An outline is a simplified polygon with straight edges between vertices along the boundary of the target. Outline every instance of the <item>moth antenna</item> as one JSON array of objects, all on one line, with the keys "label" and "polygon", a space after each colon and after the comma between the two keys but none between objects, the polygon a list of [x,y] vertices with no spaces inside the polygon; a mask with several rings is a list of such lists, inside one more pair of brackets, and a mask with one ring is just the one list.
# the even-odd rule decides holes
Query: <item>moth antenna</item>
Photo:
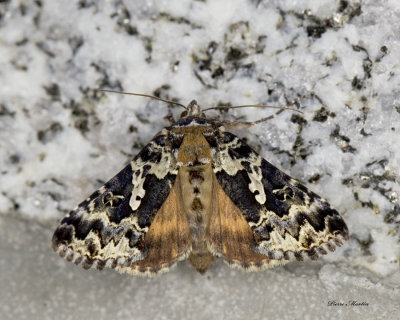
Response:
[{"label": "moth antenna", "polygon": [[145,94],[133,93],[126,92],[114,90],[103,89],[99,89],[99,91],[106,92],[116,93],[128,95],[139,96],[145,97],[164,102],[172,104],[177,105],[187,110],[187,107],[184,105],[170,100],[164,99],[154,96]]},{"label": "moth antenna", "polygon": [[251,127],[262,122],[263,122],[267,121],[276,117],[276,115],[280,114],[283,110],[281,110],[279,111],[273,115],[260,119],[256,121],[250,122],[229,121],[223,121],[221,122],[224,126],[229,128],[241,126],[247,127]]},{"label": "moth antenna", "polygon": [[277,106],[257,105],[252,105],[230,106],[224,106],[214,107],[203,110],[204,111],[212,109],[231,109],[249,107],[258,107],[262,108],[265,107],[269,108],[280,109],[279,111],[272,115],[252,122],[245,122],[229,121],[225,121],[221,122],[226,126],[228,127],[239,126],[243,126],[250,127],[257,124],[267,121],[274,118],[279,114],[285,110],[289,110],[298,112],[303,114],[303,112],[299,110],[292,108],[288,107],[291,105],[295,104],[299,101],[311,95],[307,94],[299,97],[290,101],[286,106],[281,107]]},{"label": "moth antenna", "polygon": [[306,94],[308,95],[303,95],[297,98],[292,100],[285,106],[272,106],[266,105],[252,104],[248,105],[230,106],[222,106],[212,107],[202,110],[205,111],[215,109],[223,110],[249,107],[264,108],[271,108],[275,109],[288,110],[295,111],[300,113],[304,113],[302,111],[292,108],[288,107],[290,106],[309,96],[311,94]]},{"label": "moth antenna", "polygon": [[250,122],[229,121],[221,121],[220,123],[225,126],[224,127],[228,128],[239,127],[241,126],[246,127],[251,127],[259,123],[267,121],[276,117],[276,115],[280,114],[283,110],[281,110],[279,111],[273,115],[260,119],[256,121]]},{"label": "moth antenna", "polygon": [[286,106],[280,107],[282,106],[277,106],[259,105],[241,105],[239,106],[221,106],[213,107],[202,110],[202,111],[206,111],[214,109],[224,110],[225,109],[233,109],[250,107],[263,108],[271,108],[275,109],[288,110],[295,111],[300,113],[304,113],[302,111],[292,108]]}]

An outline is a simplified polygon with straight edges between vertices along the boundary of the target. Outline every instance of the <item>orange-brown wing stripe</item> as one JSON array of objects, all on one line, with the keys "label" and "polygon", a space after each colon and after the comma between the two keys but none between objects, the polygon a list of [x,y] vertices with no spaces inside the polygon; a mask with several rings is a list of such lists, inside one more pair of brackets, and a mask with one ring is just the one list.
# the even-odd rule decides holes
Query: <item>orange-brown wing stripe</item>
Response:
[{"label": "orange-brown wing stripe", "polygon": [[209,247],[213,254],[217,255],[221,255],[224,260],[230,264],[235,264],[243,268],[258,267],[269,263],[268,257],[255,252],[252,248],[254,245],[254,235],[247,222],[240,211],[222,189],[214,174],[213,178],[214,196],[208,230],[209,242]]},{"label": "orange-brown wing stripe", "polygon": [[178,176],[168,197],[156,215],[144,239],[144,245],[147,250],[146,257],[142,260],[134,262],[129,268],[138,272],[146,272],[155,273],[161,270],[169,267],[177,261],[186,257],[190,250],[191,246],[190,232],[187,218],[182,205],[180,194],[180,184]]}]

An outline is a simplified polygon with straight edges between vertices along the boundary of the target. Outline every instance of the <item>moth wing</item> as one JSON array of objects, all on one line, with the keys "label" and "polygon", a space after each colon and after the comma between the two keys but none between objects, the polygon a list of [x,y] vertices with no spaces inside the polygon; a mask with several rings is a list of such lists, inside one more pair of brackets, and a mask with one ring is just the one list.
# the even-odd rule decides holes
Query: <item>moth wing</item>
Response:
[{"label": "moth wing", "polygon": [[132,274],[139,274],[151,276],[157,273],[167,271],[179,261],[187,258],[191,250],[191,239],[189,226],[186,214],[184,210],[181,195],[179,178],[178,176],[170,193],[153,220],[148,231],[144,237],[143,246],[148,249],[143,260],[139,260],[132,263],[127,266],[122,266],[117,269],[121,272],[126,272]]},{"label": "moth wing", "polygon": [[[333,250],[349,237],[347,226],[338,212],[330,207],[329,203],[266,161],[236,136],[228,132],[222,132],[216,137],[208,137],[210,145],[214,145],[215,151],[213,155],[213,170],[219,185],[226,195],[232,202],[230,216],[236,216],[242,227],[244,219],[252,233],[247,235],[242,240],[249,244],[254,251],[270,258],[264,261],[264,265],[274,266],[274,259],[282,262],[292,260],[302,260],[306,257],[314,259],[321,255]],[[221,235],[233,228],[221,223]],[[246,261],[243,259],[235,264],[246,266]],[[220,254],[227,255],[219,249]],[[226,251],[234,250],[233,246]]]},{"label": "moth wing", "polygon": [[[53,249],[66,259],[82,266],[86,269],[93,267],[101,270],[105,267],[110,267],[126,272],[151,274],[162,269],[167,265],[165,261],[157,263],[153,257],[153,265],[147,264],[145,268],[139,268],[135,261],[145,261],[154,250],[153,246],[160,246],[160,240],[154,235],[157,231],[152,223],[166,217],[165,210],[174,202],[176,197],[175,192],[171,192],[176,179],[177,169],[172,156],[172,151],[167,134],[159,134],[135,157],[132,162],[65,217],[55,231],[52,240]],[[177,254],[168,256],[171,260],[175,260],[187,250],[184,243],[175,250]],[[181,231],[181,236],[185,238],[185,232]],[[174,220],[172,210],[169,216]],[[161,211],[161,218],[157,217]],[[159,236],[166,236],[165,232]],[[152,239],[159,242],[153,243]],[[156,227],[161,224],[157,222]],[[181,217],[177,216],[175,220]]]},{"label": "moth wing", "polygon": [[212,254],[223,258],[226,263],[233,266],[237,266],[246,270],[259,269],[265,266],[271,267],[276,265],[283,264],[278,261],[272,260],[268,257],[257,252],[253,249],[256,245],[254,234],[245,218],[238,207],[233,202],[224,191],[214,175],[213,178],[213,198],[211,208],[211,213],[207,232],[208,248]]}]

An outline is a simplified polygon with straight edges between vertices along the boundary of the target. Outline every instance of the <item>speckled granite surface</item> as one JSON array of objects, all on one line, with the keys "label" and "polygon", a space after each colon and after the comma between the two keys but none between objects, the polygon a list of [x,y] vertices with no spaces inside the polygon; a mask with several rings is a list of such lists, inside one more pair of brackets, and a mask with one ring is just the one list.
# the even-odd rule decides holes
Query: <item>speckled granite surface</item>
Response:
[{"label": "speckled granite surface", "polygon": [[[400,257],[399,152],[400,112],[399,84],[400,30],[400,4],[396,1],[229,1],[186,1],[0,1],[0,256],[0,314],[2,319],[61,319],[125,317],[135,319],[215,319],[265,319],[271,318],[339,319],[394,318],[400,306]],[[227,103],[234,105],[256,103],[279,105],[304,94],[311,94],[296,106],[304,113],[283,112],[270,121],[236,133],[242,136],[268,160],[324,197],[341,212],[350,229],[351,239],[339,250],[313,263],[298,263],[256,274],[246,274],[217,263],[203,278],[183,263],[168,274],[152,279],[133,278],[110,271],[85,271],[68,263],[52,253],[49,242],[52,232],[61,217],[125,165],[155,133],[168,124],[167,115],[178,116],[180,111],[147,99],[96,92],[100,88],[149,93],[186,103],[195,97],[204,108]],[[218,116],[228,119],[255,120],[271,114],[271,110],[238,109]],[[349,306],[327,305],[331,302],[365,301],[368,305]]]}]

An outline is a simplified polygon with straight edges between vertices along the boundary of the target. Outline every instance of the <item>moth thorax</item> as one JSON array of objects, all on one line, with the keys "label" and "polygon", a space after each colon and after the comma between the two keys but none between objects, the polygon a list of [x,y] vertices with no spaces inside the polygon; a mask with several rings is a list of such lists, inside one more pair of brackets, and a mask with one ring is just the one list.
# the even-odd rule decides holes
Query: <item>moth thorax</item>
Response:
[{"label": "moth thorax", "polygon": [[184,138],[178,152],[178,163],[184,166],[192,166],[198,164],[205,164],[211,162],[211,152],[210,147],[207,141],[204,137],[202,133],[194,131],[194,132],[185,133]]}]

